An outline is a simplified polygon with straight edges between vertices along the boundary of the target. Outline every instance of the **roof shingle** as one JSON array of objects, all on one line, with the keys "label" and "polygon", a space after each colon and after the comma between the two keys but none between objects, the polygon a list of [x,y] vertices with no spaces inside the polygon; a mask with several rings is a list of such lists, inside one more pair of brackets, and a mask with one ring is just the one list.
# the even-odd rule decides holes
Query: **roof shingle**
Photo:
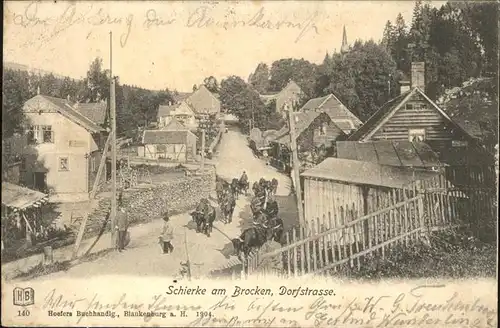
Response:
[{"label": "roof shingle", "polygon": [[81,125],[88,130],[95,132],[102,131],[105,129],[97,124],[99,123],[93,121],[84,115],[73,106],[75,105],[71,103],[65,99],[48,96],[42,95],[38,95],[34,97],[41,97],[47,100],[60,109],[61,113],[76,123]]},{"label": "roof shingle", "polygon": [[187,143],[187,136],[192,133],[186,130],[181,131],[171,130],[144,130],[143,135],[142,144],[183,144]]}]

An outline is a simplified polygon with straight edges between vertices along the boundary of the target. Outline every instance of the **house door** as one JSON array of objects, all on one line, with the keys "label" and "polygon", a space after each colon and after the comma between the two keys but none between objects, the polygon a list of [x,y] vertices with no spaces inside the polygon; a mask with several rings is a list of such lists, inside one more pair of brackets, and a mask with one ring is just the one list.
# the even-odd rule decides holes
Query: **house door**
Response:
[{"label": "house door", "polygon": [[37,190],[44,192],[47,190],[46,177],[46,173],[44,172],[34,172],[34,189]]}]

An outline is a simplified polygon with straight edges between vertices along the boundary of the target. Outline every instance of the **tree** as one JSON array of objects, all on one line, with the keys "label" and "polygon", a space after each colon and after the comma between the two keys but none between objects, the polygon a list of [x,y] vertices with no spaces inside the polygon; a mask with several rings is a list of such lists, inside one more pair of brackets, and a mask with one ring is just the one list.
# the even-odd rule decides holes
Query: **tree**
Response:
[{"label": "tree", "polygon": [[[40,77],[40,93],[44,95],[55,97],[58,97],[60,93],[61,85],[60,80],[55,77],[52,73],[50,73]],[[63,97],[66,98],[66,96]]]},{"label": "tree", "polygon": [[[212,76],[205,78],[203,83],[208,90],[213,93],[218,93],[219,91],[219,89],[218,82],[216,78]],[[194,89],[193,91],[195,91]]]},{"label": "tree", "polygon": [[345,97],[349,97],[353,98],[358,97],[359,101],[354,108],[362,120],[366,119],[370,116],[383,104],[393,97],[393,93],[388,94],[388,82],[395,86],[396,64],[388,52],[381,46],[371,40],[363,43],[359,41],[355,42],[350,52],[346,54],[344,59],[346,67],[344,70],[351,76],[346,81],[351,84],[354,79],[355,90],[355,94],[351,91],[352,89],[348,83]]},{"label": "tree", "polygon": [[30,98],[29,85],[29,77],[28,73],[6,69],[3,75],[2,102],[2,139],[10,138],[16,132],[21,132],[22,126],[24,122],[24,117],[22,109],[24,102]]},{"label": "tree", "polygon": [[263,120],[266,115],[266,107],[260,98],[259,94],[241,78],[236,76],[231,76],[221,81],[220,94],[221,106],[230,113],[234,114],[238,118],[244,132],[248,132],[253,121],[255,126]]},{"label": "tree", "polygon": [[283,59],[273,62],[270,72],[270,91],[279,92],[292,80],[299,84],[305,94],[309,97],[314,96],[314,89],[316,78],[316,66],[308,61],[303,59],[298,59],[286,58],[288,59]]},{"label": "tree", "polygon": [[79,93],[79,89],[80,87],[76,81],[68,77],[65,77],[62,81],[59,88],[57,97],[62,98],[67,98],[68,96],[74,101],[78,100]]},{"label": "tree", "polygon": [[392,51],[396,40],[395,39],[396,35],[395,34],[395,29],[390,20],[388,20],[385,26],[381,43],[387,50],[388,52],[392,54]]},{"label": "tree", "polygon": [[84,84],[86,87],[85,93],[82,95],[83,101],[88,102],[98,102],[102,100],[109,100],[110,81],[109,70],[104,70],[101,57],[97,57],[91,64],[86,76],[84,80]]},{"label": "tree", "polygon": [[249,78],[249,83],[255,90],[261,94],[265,94],[268,90],[270,85],[269,80],[269,68],[267,64],[263,63],[259,63],[255,71]]}]

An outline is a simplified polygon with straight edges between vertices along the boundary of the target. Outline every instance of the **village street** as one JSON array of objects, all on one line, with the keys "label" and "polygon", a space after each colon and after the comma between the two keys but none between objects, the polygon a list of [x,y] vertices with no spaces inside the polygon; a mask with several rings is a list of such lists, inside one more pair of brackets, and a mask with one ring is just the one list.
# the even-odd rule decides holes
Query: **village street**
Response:
[{"label": "village street", "polygon": [[[96,275],[116,274],[133,275],[161,276],[165,275],[180,278],[181,262],[186,262],[186,248],[191,262],[192,277],[198,277],[203,276],[218,268],[225,266],[229,260],[236,258],[230,254],[233,250],[229,238],[236,238],[243,229],[249,225],[250,217],[249,202],[251,195],[246,196],[239,196],[234,214],[233,223],[226,225],[216,219],[210,239],[206,236],[195,232],[194,225],[188,213],[173,216],[171,220],[174,230],[174,239],[173,244],[175,248],[172,254],[162,254],[158,242],[158,238],[162,225],[162,220],[157,219],[150,223],[135,226],[130,229],[131,241],[126,251],[119,253],[114,251],[104,254],[96,260],[84,262],[71,267],[68,271],[43,276],[37,279],[52,279],[58,277],[70,277],[81,278]],[[245,169],[251,183],[263,177],[267,179],[277,178],[279,182],[277,197],[280,207],[280,214],[288,227],[296,222],[294,196],[289,196],[290,184],[289,178],[255,157],[247,146],[246,137],[234,130],[223,135],[215,160],[218,174],[228,180],[240,176]],[[109,246],[110,236],[106,233],[94,248],[93,253],[105,249]],[[67,250],[68,259],[71,253],[71,246]]]}]

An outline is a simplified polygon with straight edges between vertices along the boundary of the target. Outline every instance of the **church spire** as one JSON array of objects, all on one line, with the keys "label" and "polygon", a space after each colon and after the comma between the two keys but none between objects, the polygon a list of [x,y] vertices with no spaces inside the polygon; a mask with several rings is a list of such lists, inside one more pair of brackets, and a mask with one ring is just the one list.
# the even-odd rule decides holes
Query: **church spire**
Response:
[{"label": "church spire", "polygon": [[342,40],[341,53],[343,53],[348,52],[349,48],[347,41],[347,37],[345,25],[343,27],[343,35]]}]

